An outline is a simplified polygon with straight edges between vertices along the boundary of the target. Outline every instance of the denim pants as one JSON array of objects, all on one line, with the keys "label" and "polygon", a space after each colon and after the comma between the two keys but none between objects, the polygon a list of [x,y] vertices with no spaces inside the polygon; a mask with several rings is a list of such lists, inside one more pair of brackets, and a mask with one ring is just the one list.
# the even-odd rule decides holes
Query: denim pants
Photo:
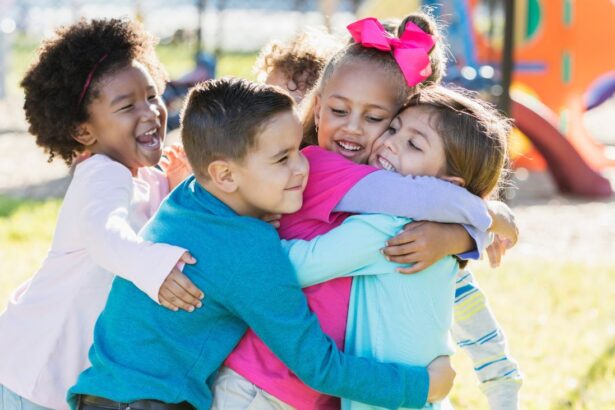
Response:
[{"label": "denim pants", "polygon": [[53,410],[48,408],[38,405],[18,395],[12,391],[1,385],[0,386],[0,410]]}]

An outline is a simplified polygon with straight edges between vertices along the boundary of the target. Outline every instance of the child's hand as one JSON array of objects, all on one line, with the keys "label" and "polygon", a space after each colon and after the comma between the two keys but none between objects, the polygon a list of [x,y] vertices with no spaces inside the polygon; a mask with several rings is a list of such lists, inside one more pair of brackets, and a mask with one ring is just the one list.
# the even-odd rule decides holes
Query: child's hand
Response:
[{"label": "child's hand", "polygon": [[495,233],[494,241],[487,249],[487,253],[491,267],[495,267],[499,266],[502,257],[508,249],[512,248],[517,242],[519,233],[512,210],[504,203],[497,201],[490,201],[486,204],[493,221],[489,231]]},{"label": "child's hand", "polygon": [[168,147],[163,150],[164,155],[161,159],[159,164],[166,175],[168,180],[170,190],[172,190],[191,174],[193,172],[184,150],[182,146],[178,144],[173,144],[172,146]]},{"label": "child's hand", "polygon": [[270,224],[275,228],[277,229],[281,226],[280,225],[281,214],[268,214],[260,218],[264,221]]},{"label": "child's hand", "polygon": [[[202,306],[201,300],[204,296],[203,292],[194,285],[187,276],[184,275],[176,265],[165,280],[162,285],[159,291],[158,298],[161,305],[171,310],[176,311],[180,308],[186,311],[191,312]],[[178,263],[195,264],[196,260],[186,251],[179,260]]]},{"label": "child's hand", "polygon": [[472,239],[463,227],[459,225],[421,221],[408,224],[401,233],[387,242],[387,247],[382,250],[389,261],[403,264],[414,263],[412,267],[402,268],[397,268],[398,273],[409,274],[418,272],[430,266],[438,260],[448,255],[466,252],[474,246]]},{"label": "child's hand", "polygon": [[429,376],[429,389],[427,401],[431,403],[443,400],[448,394],[452,388],[456,373],[450,363],[450,356],[439,356],[430,363],[427,369]]}]

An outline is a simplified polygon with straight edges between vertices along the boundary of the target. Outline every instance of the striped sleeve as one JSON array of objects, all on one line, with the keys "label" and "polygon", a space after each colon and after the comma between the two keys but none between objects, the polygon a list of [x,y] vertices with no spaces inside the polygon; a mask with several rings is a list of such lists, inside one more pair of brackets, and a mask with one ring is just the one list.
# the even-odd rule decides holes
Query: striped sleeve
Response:
[{"label": "striped sleeve", "polygon": [[459,347],[463,349],[472,359],[474,369],[480,382],[480,388],[488,399],[490,410],[517,410],[519,406],[519,392],[522,382],[522,377],[517,364],[509,354],[505,336],[488,305],[485,296],[474,280],[470,271],[460,270],[457,277],[452,334]]}]

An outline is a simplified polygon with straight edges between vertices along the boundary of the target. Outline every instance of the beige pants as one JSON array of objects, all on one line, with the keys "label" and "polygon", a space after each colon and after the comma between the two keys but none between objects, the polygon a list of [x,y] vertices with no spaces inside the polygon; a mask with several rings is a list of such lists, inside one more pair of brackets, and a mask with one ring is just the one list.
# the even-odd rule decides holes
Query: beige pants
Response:
[{"label": "beige pants", "polygon": [[293,410],[294,408],[261,389],[249,381],[239,374],[227,367],[222,367],[219,372],[213,387],[213,399],[212,410]]}]

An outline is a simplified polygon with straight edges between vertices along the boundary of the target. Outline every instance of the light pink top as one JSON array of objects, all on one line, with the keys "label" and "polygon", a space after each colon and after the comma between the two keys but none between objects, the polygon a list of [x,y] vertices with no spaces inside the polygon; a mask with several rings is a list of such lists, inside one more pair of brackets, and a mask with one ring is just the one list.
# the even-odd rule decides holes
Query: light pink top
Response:
[{"label": "light pink top", "polygon": [[134,179],[127,168],[105,156],[96,155],[78,165],[61,207],[51,248],[39,271],[28,281],[18,288],[11,297],[6,310],[0,316],[0,384],[37,404],[54,409],[68,409],[65,392],[75,383],[80,372],[89,366],[87,354],[91,344],[94,324],[105,304],[113,276],[117,274],[131,281],[156,301],[160,286],[185,249],[163,244],[153,244],[142,240],[136,233],[154,213],[168,191],[168,184],[164,175],[153,168],[141,168]]},{"label": "light pink top", "polygon": [[[311,239],[328,231],[341,224],[349,214],[331,213],[340,200],[354,184],[376,169],[368,166],[355,164],[336,154],[317,147],[307,147],[302,151],[310,162],[310,172],[302,209],[296,213],[282,218],[279,230],[280,236],[285,239]],[[340,409],[339,399],[319,393],[303,384],[265,345],[252,331],[248,330],[246,335],[226,361],[226,365],[272,395],[299,409]],[[334,339],[339,349],[343,349],[351,285],[352,278],[340,278],[304,289],[309,306],[319,319],[323,331]]]}]

